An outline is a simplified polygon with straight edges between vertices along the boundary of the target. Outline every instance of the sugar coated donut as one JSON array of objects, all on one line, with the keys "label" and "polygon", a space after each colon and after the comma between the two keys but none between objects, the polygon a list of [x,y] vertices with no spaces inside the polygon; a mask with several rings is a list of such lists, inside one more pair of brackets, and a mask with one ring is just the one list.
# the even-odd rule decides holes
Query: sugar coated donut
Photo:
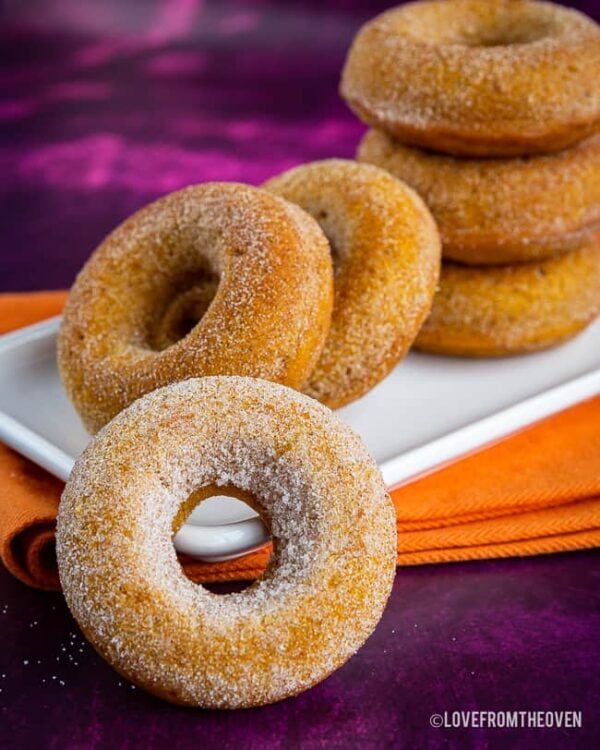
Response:
[{"label": "sugar coated donut", "polygon": [[333,159],[300,166],[272,179],[264,187],[298,204],[319,222],[331,244],[334,261],[334,307],[330,329],[323,352],[305,388],[308,394],[335,408],[360,397],[388,374],[409,348],[430,308],[439,274],[440,256],[440,240],[434,221],[421,199],[413,190],[383,170],[351,161]]},{"label": "sugar coated donut", "polygon": [[547,2],[528,0],[424,0],[389,10],[363,26],[350,49],[342,76],[341,94],[360,118],[408,143],[450,153],[470,155],[514,155],[559,150],[596,131],[600,124],[600,26],[580,12]]},{"label": "sugar coated donut", "polygon": [[[185,381],[157,390],[137,401],[105,427],[78,460],[62,497],[58,516],[57,553],[60,577],[67,603],[87,638],[112,666],[140,687],[174,703],[213,708],[236,708],[271,703],[300,692],[322,680],[354,654],[377,625],[390,592],[396,564],[396,528],[394,511],[378,468],[358,437],[324,406],[302,394],[273,383],[242,377],[212,377]],[[274,538],[274,551],[265,574],[249,588],[237,593],[219,596],[185,578],[171,539],[195,503],[200,489],[203,497],[214,494],[233,487],[264,515]]]},{"label": "sugar coated donut", "polygon": [[579,332],[600,314],[600,244],[593,240],[588,245],[578,250],[543,262],[500,267],[468,267],[445,263],[442,267],[440,288],[435,298],[431,314],[417,337],[415,347],[425,351],[464,356],[498,356],[547,348],[557,344]]},{"label": "sugar coated donut", "polygon": [[170,194],[139,211],[117,228],[96,250],[79,275],[67,301],[58,342],[58,363],[65,388],[89,430],[93,433],[134,400],[157,387],[189,377],[222,374],[257,376],[301,388],[319,357],[329,327],[333,298],[333,273],[328,242],[314,219],[296,206],[268,192],[237,183],[206,183]]},{"label": "sugar coated donut", "polygon": [[367,133],[359,147],[357,158],[384,168],[413,187],[423,197],[436,219],[442,238],[444,257],[469,264],[512,263],[541,259],[585,245],[592,233],[600,227],[600,135],[596,135],[562,152],[531,157],[463,159],[434,153],[401,144],[380,131],[372,130]]}]

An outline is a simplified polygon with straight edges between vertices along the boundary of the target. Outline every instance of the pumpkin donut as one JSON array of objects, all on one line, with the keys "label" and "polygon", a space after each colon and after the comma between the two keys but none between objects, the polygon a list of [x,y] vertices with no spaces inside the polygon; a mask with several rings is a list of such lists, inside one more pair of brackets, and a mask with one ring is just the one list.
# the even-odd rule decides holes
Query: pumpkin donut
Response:
[{"label": "pumpkin donut", "polygon": [[[65,599],[87,638],[114,668],[137,685],[162,698],[183,705],[216,708],[239,708],[271,703],[299,693],[324,679],[354,654],[376,627],[390,593],[396,566],[396,516],[378,468],[357,435],[318,402],[282,386],[246,377],[210,377],[177,383],[146,395],[116,417],[96,438],[77,461],[59,506],[56,552]],[[242,592],[219,596],[185,578],[171,540],[200,495],[220,494],[224,487],[243,497],[263,514],[274,538],[274,550],[264,576]]]},{"label": "pumpkin donut", "polygon": [[188,377],[227,374],[255,376],[302,388],[320,354],[329,327],[333,298],[333,280],[329,244],[316,222],[300,208],[268,192],[238,183],[207,183],[175,192],[145,207],[124,222],[97,249],[81,271],[68,297],[58,341],[58,363],[65,388],[90,432],[95,432],[135,399],[156,388]]},{"label": "pumpkin donut", "polygon": [[431,313],[416,339],[415,348],[425,351],[459,356],[488,357],[532,351],[551,347],[576,334],[600,314],[600,244],[593,240],[586,246],[573,252],[542,262],[512,266],[476,268],[443,263],[439,290],[435,298]]},{"label": "pumpkin donut", "polygon": [[600,124],[600,27],[583,13],[550,3],[531,0],[426,0],[410,3],[381,14],[362,27],[349,50],[341,82],[341,94],[361,120],[387,132],[404,142],[458,155],[501,156],[547,152],[562,149],[595,132]]},{"label": "pumpkin donut", "polygon": [[323,352],[305,388],[306,392],[334,409],[360,397],[386,376],[408,350],[430,308],[439,273],[440,257],[440,241],[433,219],[423,202],[413,190],[383,170],[351,161],[333,159],[300,166],[268,181],[264,187],[298,204],[319,222],[331,244],[334,262],[334,305],[331,325]]},{"label": "pumpkin donut", "polygon": [[403,145],[380,132],[371,129],[365,136],[358,149],[357,159],[385,168],[417,190],[432,211],[441,233],[444,257],[468,264],[487,264],[514,263],[541,259],[582,246],[600,226],[600,134],[559,153],[508,159],[464,159],[434,153]]}]

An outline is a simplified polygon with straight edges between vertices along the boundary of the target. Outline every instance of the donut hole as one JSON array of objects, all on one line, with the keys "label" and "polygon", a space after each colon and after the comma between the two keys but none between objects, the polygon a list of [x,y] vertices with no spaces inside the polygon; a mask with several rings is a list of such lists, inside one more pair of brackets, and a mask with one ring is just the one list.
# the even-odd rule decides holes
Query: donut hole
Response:
[{"label": "donut hole", "polygon": [[507,7],[500,11],[496,11],[492,8],[485,12],[466,9],[463,13],[453,12],[441,14],[438,7],[428,7],[421,6],[413,19],[408,33],[422,43],[438,46],[453,45],[471,47],[500,47],[533,43],[545,38],[556,35],[556,24],[542,12],[532,12],[532,9],[518,4]]},{"label": "donut hole", "polygon": [[333,267],[334,278],[335,280],[339,276],[342,264],[342,255],[337,244],[333,240],[329,240],[331,251],[330,249],[332,263]]},{"label": "donut hole", "polygon": [[150,340],[151,348],[157,351],[161,351],[175,344],[187,336],[200,321],[207,311],[216,295],[220,280],[218,276],[208,270],[204,270],[194,276],[192,282],[188,279],[182,283],[176,284],[172,296],[167,300],[162,314],[154,327]]},{"label": "donut hole", "polygon": [[346,246],[346,242],[343,236],[343,229],[335,219],[334,215],[325,209],[321,209],[315,212],[315,216],[329,243],[334,275],[334,279],[338,277],[340,273],[344,258],[346,254],[342,249]]},{"label": "donut hole", "polygon": [[[203,566],[203,563],[214,563],[221,562],[223,558],[219,556],[219,545],[215,545],[215,554],[198,554],[198,543],[204,550],[206,547],[206,534],[210,532],[210,527],[215,527],[215,543],[224,535],[234,540],[243,533],[246,543],[243,555],[262,549],[266,550],[256,563],[267,565],[272,553],[267,546],[270,535],[270,524],[260,505],[250,493],[232,486],[222,487],[211,486],[194,491],[182,506],[173,524],[174,536],[173,540],[184,574],[191,580],[196,581],[204,575],[210,576],[210,569]],[[213,593],[222,595],[242,591],[253,584],[254,580],[245,580],[204,582],[200,584]]]},{"label": "donut hole", "polygon": [[250,587],[255,582],[251,580],[244,580],[240,581],[215,581],[202,583],[202,586],[210,592],[222,596],[241,592]]},{"label": "donut hole", "polygon": [[548,24],[532,21],[528,24],[522,24],[518,21],[516,22],[508,20],[497,26],[491,25],[482,27],[471,34],[465,34],[463,39],[459,39],[456,43],[464,46],[477,47],[498,47],[529,44],[549,36],[550,31]]}]

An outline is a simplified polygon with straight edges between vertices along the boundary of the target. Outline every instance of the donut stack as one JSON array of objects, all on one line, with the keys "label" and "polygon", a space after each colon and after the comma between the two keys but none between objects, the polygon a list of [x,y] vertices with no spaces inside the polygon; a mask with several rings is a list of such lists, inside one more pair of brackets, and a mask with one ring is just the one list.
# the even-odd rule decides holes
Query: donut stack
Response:
[{"label": "donut stack", "polygon": [[594,236],[600,226],[600,26],[576,10],[533,0],[423,0],[387,11],[365,25],[354,40],[343,71],[341,93],[355,113],[372,128],[360,143],[356,159],[384,168],[413,187],[423,197],[437,221],[442,239],[444,261],[439,289],[431,313],[416,341],[417,349],[464,356],[494,356],[547,348],[583,330],[600,312],[600,247]]}]

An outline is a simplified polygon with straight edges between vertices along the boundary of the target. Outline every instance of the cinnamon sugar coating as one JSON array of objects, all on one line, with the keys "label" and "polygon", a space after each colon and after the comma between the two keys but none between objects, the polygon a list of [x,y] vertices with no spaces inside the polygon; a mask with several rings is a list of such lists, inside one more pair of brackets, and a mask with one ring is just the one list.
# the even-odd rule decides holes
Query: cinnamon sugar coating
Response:
[{"label": "cinnamon sugar coating", "polygon": [[431,313],[416,339],[415,348],[430,352],[475,357],[498,356],[547,348],[558,344],[582,330],[600,314],[600,244],[592,239],[584,248],[542,262],[498,267],[469,267],[443,263],[439,290],[436,295]]},{"label": "cinnamon sugar coating", "polygon": [[[396,565],[396,517],[379,470],[357,435],[334,417],[330,410],[304,395],[270,382],[238,377],[192,379],[157,390],[134,403],[106,426],[78,459],[59,506],[56,550],[65,600],[89,641],[115,669],[144,689],[164,699],[185,705],[215,708],[241,708],[274,702],[303,691],[325,678],[355,653],[377,625],[391,589]],[[235,487],[265,516],[276,543],[267,571],[255,584],[239,593],[217,595],[185,578],[171,539],[195,503],[194,492]]]},{"label": "cinnamon sugar coating", "polygon": [[318,221],[330,242],[334,258],[334,306],[330,330],[321,356],[305,387],[306,392],[334,409],[360,397],[386,376],[408,350],[430,308],[439,274],[440,256],[440,240],[434,221],[422,200],[413,190],[382,169],[337,158],[300,166],[268,181],[264,187],[298,204]]},{"label": "cinnamon sugar coating", "polygon": [[360,119],[408,143],[458,155],[502,156],[554,151],[568,146],[597,131],[600,125],[600,27],[591,19],[576,10],[537,0],[425,0],[396,7],[374,18],[360,29],[348,54],[341,82],[341,94]]},{"label": "cinnamon sugar coating", "polygon": [[542,259],[580,246],[588,242],[591,234],[600,227],[600,133],[560,153],[505,159],[470,159],[458,158],[403,145],[381,132],[370,129],[360,144],[356,158],[388,170],[418,191],[434,215],[441,233],[444,257],[468,264],[487,264],[512,263]]},{"label": "cinnamon sugar coating", "polygon": [[301,388],[317,362],[329,327],[333,298],[333,276],[328,242],[316,222],[300,208],[265,191],[238,183],[205,183],[167,195],[134,214],[110,234],[83,267],[68,297],[58,341],[58,362],[64,386],[88,429],[93,433],[134,400],[155,388],[190,377],[227,373],[259,377]]}]

